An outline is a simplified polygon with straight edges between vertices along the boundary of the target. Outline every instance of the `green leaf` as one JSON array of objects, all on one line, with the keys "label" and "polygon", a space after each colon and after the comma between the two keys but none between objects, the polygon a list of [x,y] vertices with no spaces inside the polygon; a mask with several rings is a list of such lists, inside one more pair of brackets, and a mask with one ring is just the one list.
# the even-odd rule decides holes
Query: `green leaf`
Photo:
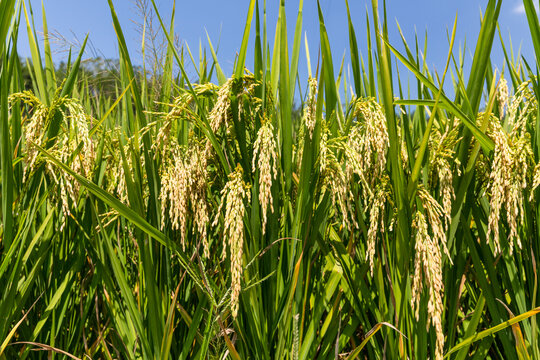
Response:
[{"label": "green leaf", "polygon": [[486,337],[491,336],[504,329],[520,322],[540,313],[540,307],[531,310],[510,319],[500,324],[487,329],[467,338],[459,343],[453,347],[445,354],[445,359],[451,354],[459,350],[468,346],[473,343]]}]

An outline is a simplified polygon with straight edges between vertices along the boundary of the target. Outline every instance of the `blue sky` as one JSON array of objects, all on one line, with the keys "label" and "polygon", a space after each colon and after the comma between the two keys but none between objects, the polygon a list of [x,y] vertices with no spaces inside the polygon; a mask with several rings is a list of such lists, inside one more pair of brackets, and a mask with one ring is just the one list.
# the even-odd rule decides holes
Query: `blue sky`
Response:
[{"label": "blue sky", "polygon": [[[427,31],[428,37],[428,50],[426,55],[428,66],[443,71],[448,49],[447,31],[451,31],[456,13],[458,17],[456,47],[466,42],[469,50],[466,54],[469,63],[479,30],[479,19],[487,0],[387,0],[390,40],[395,45],[401,44],[396,21],[400,25],[406,38],[411,45],[416,31],[422,40]],[[215,44],[220,38],[219,61],[227,75],[231,74],[233,63],[241,42],[249,0],[177,0],[175,29],[182,43],[187,43],[197,56],[199,41],[206,47],[206,30]],[[61,34],[69,42],[83,41],[86,32],[90,34],[91,47],[86,53],[88,57],[98,55],[110,58],[118,58],[116,40],[108,5],[106,0],[43,0],[50,32]],[[515,53],[521,47],[521,53],[528,59],[533,59],[533,52],[525,14],[520,0],[504,0],[499,21],[503,38],[508,47],[510,35]],[[338,67],[344,54],[346,63],[349,58],[348,33],[345,0],[320,0],[324,16],[336,67]],[[139,52],[141,41],[135,22],[141,22],[134,0],[113,0],[135,63],[141,62]],[[307,35],[313,65],[317,62],[319,30],[316,0],[304,0],[303,32]],[[370,0],[349,0],[354,24],[361,51],[366,59],[366,9],[371,9]],[[269,41],[273,41],[279,0],[267,0]],[[289,38],[293,36],[299,0],[286,0]],[[66,45],[53,42],[54,60],[59,61],[66,58]],[[165,19],[169,19],[173,0],[157,0],[161,13]],[[41,22],[41,1],[31,0],[38,32],[42,29]],[[498,39],[496,39],[493,55],[494,65],[502,69],[503,59]],[[19,42],[20,56],[30,56],[26,35],[22,32]],[[304,47],[302,47],[300,62],[300,77],[307,77]],[[191,75],[196,72],[191,68]]]}]

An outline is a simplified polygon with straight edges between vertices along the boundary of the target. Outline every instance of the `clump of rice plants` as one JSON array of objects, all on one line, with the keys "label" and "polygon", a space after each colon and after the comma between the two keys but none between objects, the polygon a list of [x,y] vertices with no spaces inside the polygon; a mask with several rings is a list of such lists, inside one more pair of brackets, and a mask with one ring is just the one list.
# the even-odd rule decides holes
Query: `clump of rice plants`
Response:
[{"label": "clump of rice plants", "polygon": [[[361,56],[352,14],[348,13],[351,76],[336,75],[322,11],[319,7],[320,53],[314,55],[301,43],[303,1],[300,5],[290,54],[284,1],[280,2],[275,42],[269,42],[265,2],[249,1],[244,34],[232,74],[225,74],[209,38],[210,59],[202,51],[198,64],[188,50],[175,47],[174,15],[164,20],[152,0],[140,8],[154,8],[153,19],[165,45],[162,59],[153,59],[153,73],[136,70],[112,1],[108,2],[119,45],[117,93],[97,94],[90,89],[91,75],[80,69],[86,40],[61,81],[54,65],[45,18],[43,47],[32,33],[32,14],[26,1],[0,1],[0,116],[1,168],[0,288],[0,360],[16,358],[135,359],[539,359],[537,255],[540,249],[540,189],[539,85],[534,65],[523,59],[492,65],[491,56],[502,0],[486,2],[469,72],[454,55],[455,25],[451,34],[446,68],[442,74],[430,70],[403,37],[402,52],[388,40],[389,24],[379,18],[380,5],[373,0],[366,32],[367,57]],[[24,88],[22,65],[15,46],[20,25],[29,28],[31,89]],[[532,0],[523,0],[535,49],[540,50],[540,25]],[[395,61],[407,67],[417,83],[418,93],[405,95]],[[305,51],[308,79],[298,78],[300,52]],[[453,94],[445,93],[444,81],[449,74],[455,80]],[[197,81],[187,77],[186,66],[197,68]],[[246,68],[248,48],[253,49],[253,69]],[[319,57],[315,72],[310,60]]]}]

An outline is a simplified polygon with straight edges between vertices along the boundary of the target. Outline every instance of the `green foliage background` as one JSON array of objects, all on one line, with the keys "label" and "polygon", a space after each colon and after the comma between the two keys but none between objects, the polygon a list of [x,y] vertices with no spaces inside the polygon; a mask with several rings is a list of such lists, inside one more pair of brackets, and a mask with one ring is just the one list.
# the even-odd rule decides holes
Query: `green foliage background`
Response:
[{"label": "green foliage background", "polygon": [[[55,67],[44,17],[45,41],[40,43],[23,0],[0,0],[0,130],[1,154],[0,311],[0,359],[26,358],[157,359],[328,359],[332,358],[399,359],[539,359],[537,256],[540,250],[539,193],[534,188],[540,148],[539,88],[536,61],[513,60],[512,50],[505,47],[505,75],[512,95],[527,80],[528,97],[514,103],[524,125],[520,136],[531,151],[522,162],[531,165],[517,194],[524,201],[519,215],[502,211],[497,223],[501,252],[497,252],[495,238],[487,235],[493,207],[492,172],[500,149],[488,124],[499,124],[509,145],[514,147],[508,112],[501,112],[500,77],[490,60],[502,0],[487,1],[470,71],[465,73],[452,37],[445,72],[431,71],[420,56],[420,39],[402,39],[406,50],[400,54],[389,41],[385,8],[373,0],[366,29],[355,29],[349,16],[351,79],[333,63],[323,15],[319,8],[321,50],[314,65],[306,45],[309,75],[318,81],[318,91],[311,101],[315,121],[312,136],[304,124],[310,93],[298,76],[302,39],[302,0],[294,29],[288,29],[282,0],[275,35],[267,32],[265,2],[250,0],[242,42],[231,77],[236,84],[255,83],[248,91],[242,84],[230,91],[229,127],[214,130],[211,122],[219,91],[228,82],[209,38],[209,56],[202,52],[197,63],[189,50],[174,47],[174,12],[167,20],[156,14],[166,45],[158,67],[134,66],[112,3],[108,0],[120,50],[114,71],[104,69],[98,58],[92,63],[81,61],[86,44],[63,65]],[[417,317],[411,303],[419,236],[417,216],[429,217],[426,196],[442,205],[441,185],[433,176],[436,139],[455,127],[456,139],[448,147],[453,198],[443,243],[434,243],[442,255],[439,267],[443,284],[441,321],[444,349],[437,349],[437,334],[429,308],[429,281],[424,281]],[[198,142],[210,148],[206,198],[211,214],[207,227],[209,256],[203,256],[203,240],[196,230],[193,211],[188,210],[185,249],[180,234],[162,208],[163,165],[168,158],[158,138],[166,128],[178,149],[186,149]],[[386,205],[374,245],[373,268],[367,258],[373,198],[365,197],[365,179],[355,176],[347,179],[345,195],[351,202],[350,212],[332,200],[341,188],[334,185],[348,164],[346,142],[367,119],[355,109],[367,101],[379,103],[388,137],[384,172]],[[231,312],[231,254],[224,213],[218,213],[222,190],[239,164],[249,197],[244,198],[245,213],[240,220],[242,244],[239,308],[236,318]],[[263,230],[258,161],[252,162],[257,131],[267,122],[273,125],[278,157],[277,176],[270,187],[273,209]],[[532,0],[523,0],[537,57],[540,53],[540,25]],[[417,77],[416,89],[405,92],[394,65],[397,60]],[[26,25],[33,57],[24,61],[17,53],[18,31]],[[81,160],[89,156],[85,135],[96,151],[90,171],[80,170]],[[39,110],[40,136],[28,141],[29,127]],[[522,246],[509,244],[513,216],[518,217],[517,237]],[[363,56],[357,51],[360,34],[367,35],[368,53]],[[247,72],[245,66],[248,46],[254,49],[254,68]],[[191,82],[184,69],[190,61],[197,73],[197,82]],[[442,91],[444,81],[452,81],[455,94],[451,97]],[[335,177],[320,162],[331,157]],[[430,223],[427,236],[434,238],[435,227]],[[293,44],[288,44],[288,32],[294,31]],[[255,33],[254,43],[247,43],[251,33]],[[358,226],[346,226],[350,217]]]}]

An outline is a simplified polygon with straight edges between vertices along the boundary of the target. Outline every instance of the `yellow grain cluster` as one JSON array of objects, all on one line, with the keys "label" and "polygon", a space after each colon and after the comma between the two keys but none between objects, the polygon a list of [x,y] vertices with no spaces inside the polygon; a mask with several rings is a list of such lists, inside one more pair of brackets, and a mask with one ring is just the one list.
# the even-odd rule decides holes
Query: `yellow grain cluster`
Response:
[{"label": "yellow grain cluster", "polygon": [[266,228],[268,206],[272,212],[274,212],[272,192],[271,189],[273,180],[277,178],[277,146],[274,137],[274,130],[272,124],[267,120],[261,127],[258,132],[256,140],[254,144],[254,148],[252,164],[253,172],[259,169],[259,200],[262,211],[262,233],[265,234]]},{"label": "yellow grain cluster", "polygon": [[[162,186],[160,196],[162,207],[162,219],[170,218],[173,229],[179,230],[183,249],[185,249],[186,241],[186,232],[190,214],[192,214],[195,227],[203,243],[205,256],[209,255],[207,236],[207,229],[210,218],[207,201],[207,161],[202,146],[193,140],[189,147],[172,146],[170,156],[166,161],[162,173]],[[164,226],[165,220],[161,224]]]},{"label": "yellow grain cluster", "polygon": [[495,147],[487,191],[490,196],[490,210],[487,235],[488,239],[492,236],[495,249],[495,253],[501,253],[501,248],[499,238],[499,231],[501,211],[506,209],[506,219],[510,230],[508,236],[510,254],[513,254],[514,241],[521,250],[521,241],[517,223],[524,222],[524,192],[528,185],[530,177],[530,169],[533,165],[534,159],[529,135],[526,128],[528,116],[536,111],[538,104],[528,88],[530,82],[525,82],[518,87],[508,108],[507,126],[511,131],[506,131],[498,119],[492,116],[488,134],[495,143]]},{"label": "yellow grain cluster", "polygon": [[237,318],[239,295],[241,288],[241,277],[243,270],[242,261],[244,238],[244,222],[245,206],[244,201],[250,201],[250,196],[249,187],[243,182],[243,170],[239,164],[235,171],[229,175],[229,180],[221,191],[222,197],[215,219],[212,226],[216,226],[219,220],[223,207],[225,206],[225,217],[223,233],[225,240],[222,254],[222,258],[226,257],[227,244],[230,252],[231,272],[231,287],[232,291],[231,296],[231,306],[233,318]]}]

